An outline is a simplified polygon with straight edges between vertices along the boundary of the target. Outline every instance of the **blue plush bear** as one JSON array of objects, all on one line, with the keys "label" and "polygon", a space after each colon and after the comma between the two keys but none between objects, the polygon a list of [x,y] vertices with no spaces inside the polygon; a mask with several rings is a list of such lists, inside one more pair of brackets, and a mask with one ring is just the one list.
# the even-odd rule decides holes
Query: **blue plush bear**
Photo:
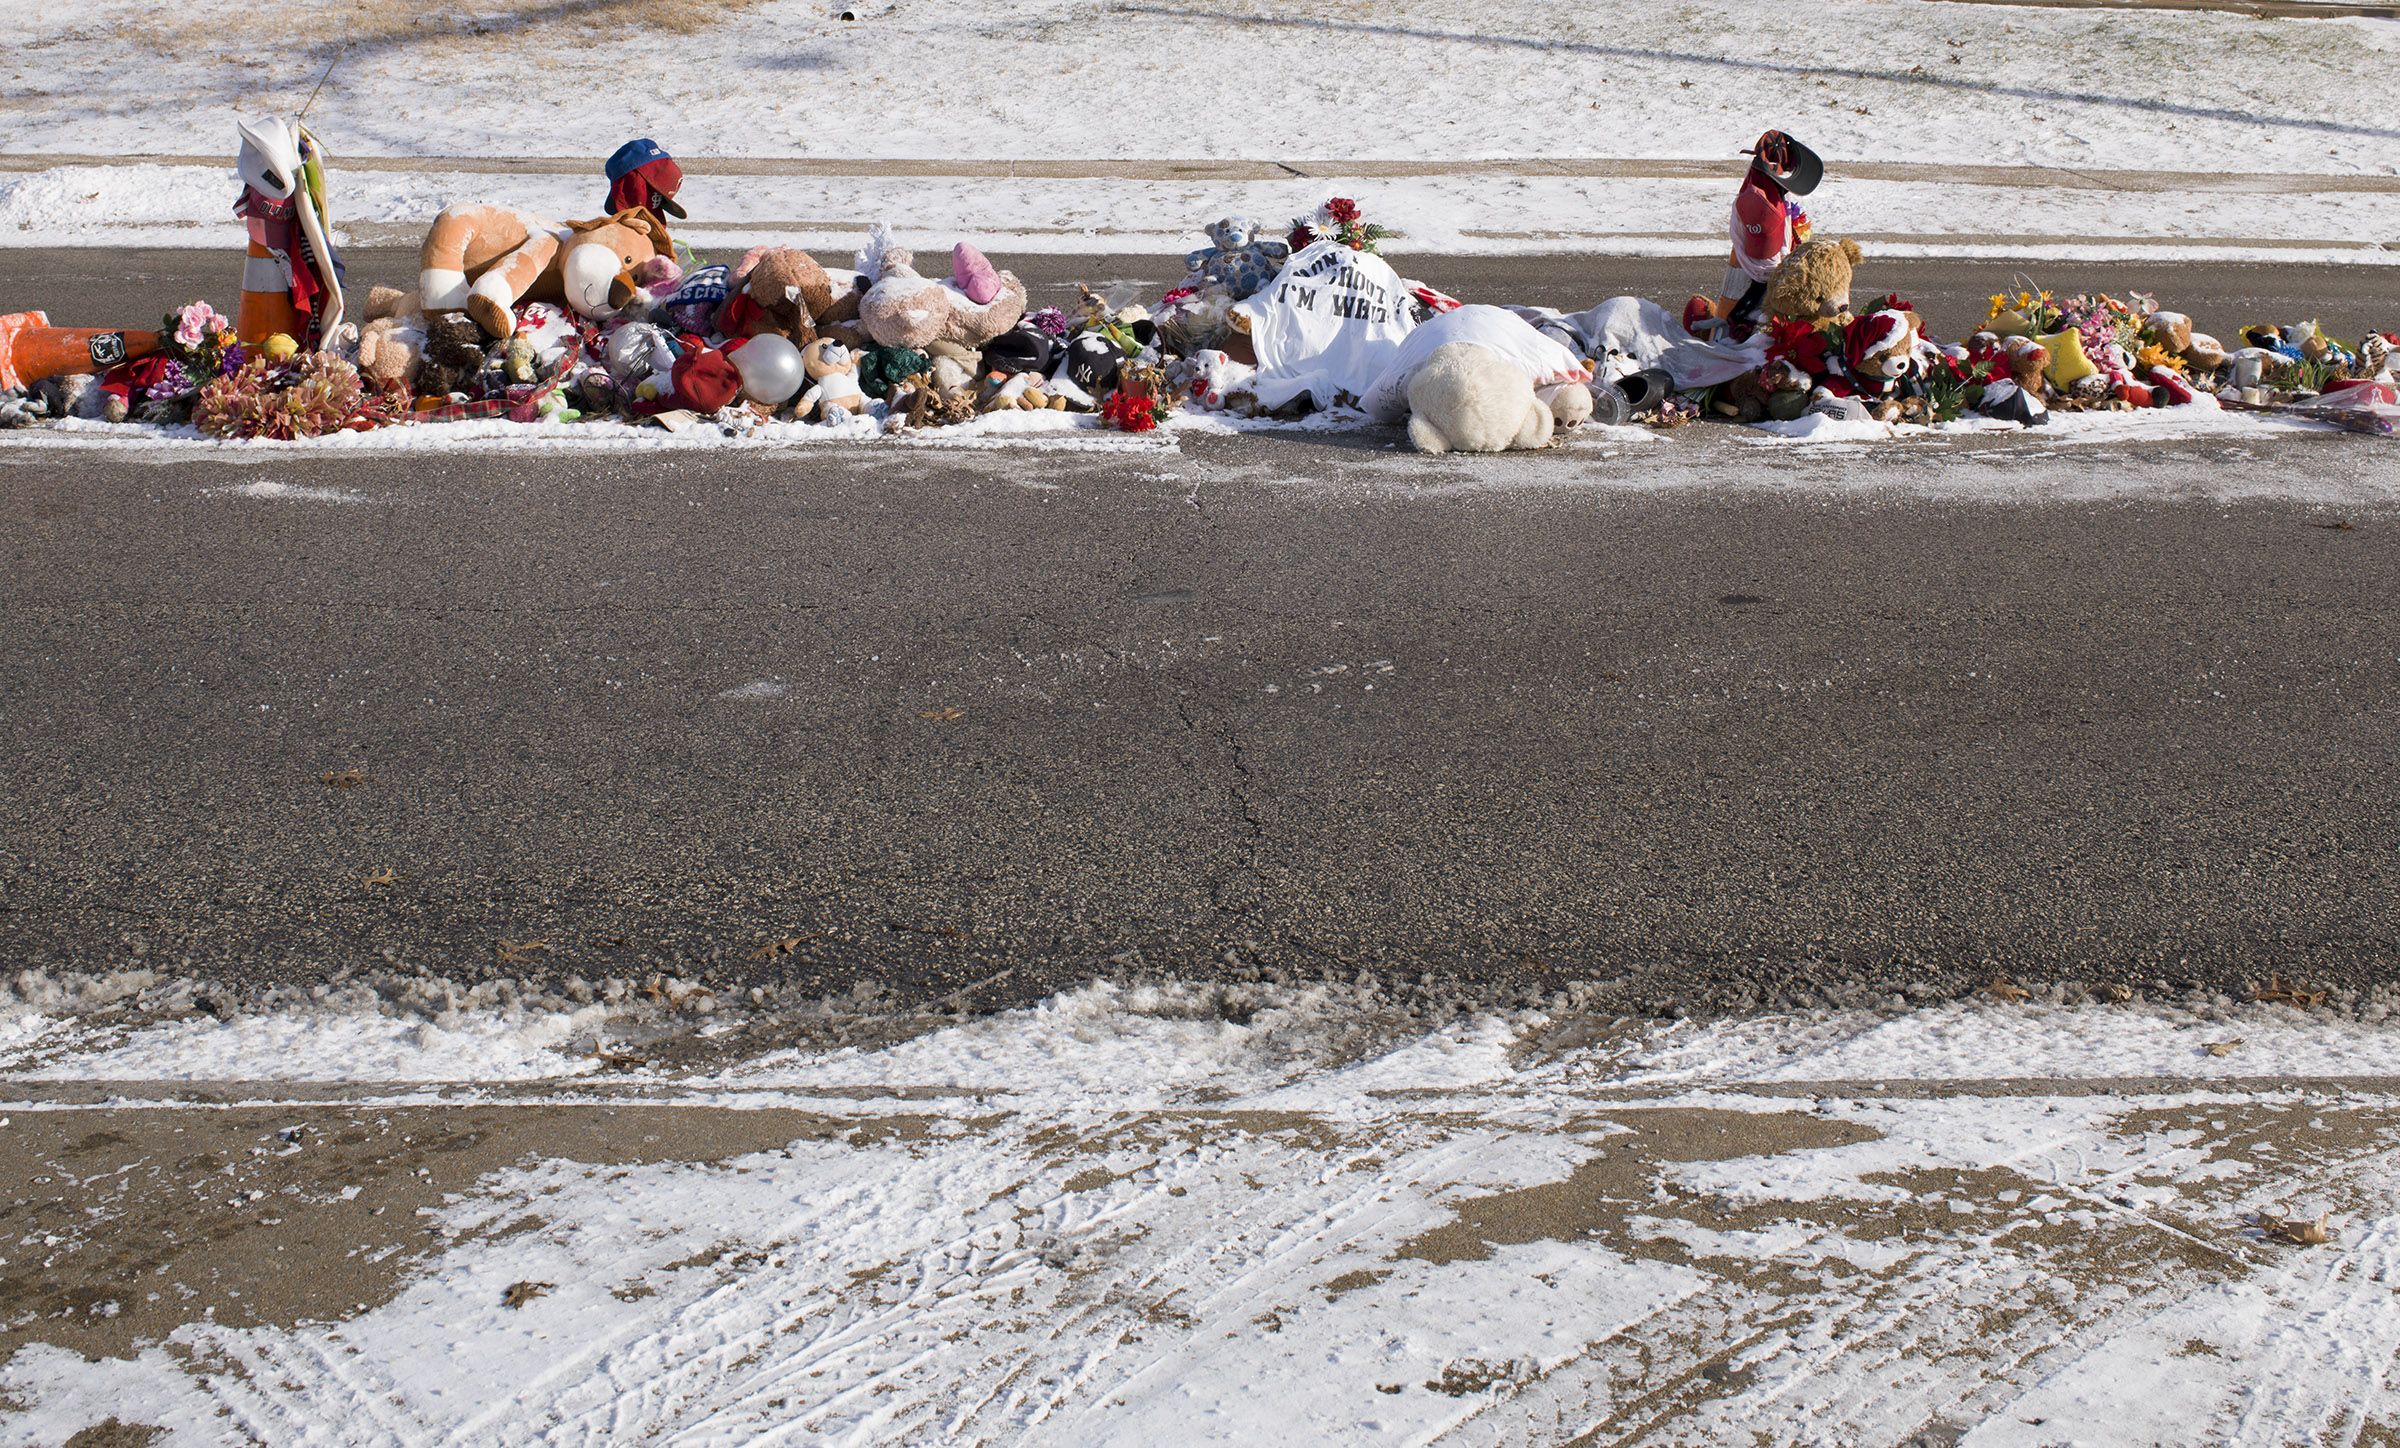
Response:
[{"label": "blue plush bear", "polygon": [[1212,286],[1223,287],[1234,301],[1244,299],[1266,288],[1291,254],[1289,244],[1280,240],[1263,240],[1258,237],[1258,223],[1247,217],[1228,217],[1204,228],[1213,245],[1189,252],[1186,259],[1189,272],[1184,285],[1204,289]]}]

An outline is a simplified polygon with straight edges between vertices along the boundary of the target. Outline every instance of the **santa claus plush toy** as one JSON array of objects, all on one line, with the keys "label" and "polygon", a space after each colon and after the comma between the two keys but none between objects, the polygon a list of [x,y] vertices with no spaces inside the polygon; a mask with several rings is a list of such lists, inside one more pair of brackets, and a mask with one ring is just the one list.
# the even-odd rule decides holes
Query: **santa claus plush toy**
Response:
[{"label": "santa claus plush toy", "polygon": [[1868,397],[1892,396],[1900,391],[1904,382],[1920,374],[1922,370],[1917,358],[1918,322],[1914,311],[1892,309],[1872,311],[1854,319],[1844,331],[1844,362],[1859,394]]}]

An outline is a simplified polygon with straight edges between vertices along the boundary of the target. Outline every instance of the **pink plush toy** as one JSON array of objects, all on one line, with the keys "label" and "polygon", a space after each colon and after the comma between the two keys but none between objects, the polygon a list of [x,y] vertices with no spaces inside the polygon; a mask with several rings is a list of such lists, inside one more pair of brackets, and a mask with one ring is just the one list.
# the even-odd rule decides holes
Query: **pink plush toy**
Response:
[{"label": "pink plush toy", "polygon": [[998,273],[981,251],[970,243],[960,242],[953,249],[953,284],[978,306],[987,305],[1001,294],[1002,284]]}]

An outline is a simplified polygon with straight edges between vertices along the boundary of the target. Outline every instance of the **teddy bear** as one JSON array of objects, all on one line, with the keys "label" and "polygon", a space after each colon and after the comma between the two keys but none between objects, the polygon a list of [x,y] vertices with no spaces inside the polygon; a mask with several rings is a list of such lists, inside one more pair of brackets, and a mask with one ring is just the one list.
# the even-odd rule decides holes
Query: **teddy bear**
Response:
[{"label": "teddy bear", "polygon": [[2387,381],[2393,370],[2394,353],[2391,339],[2386,334],[2370,332],[2364,336],[2358,349],[2358,366],[2354,369],[2357,376],[2370,381]]},{"label": "teddy bear", "polygon": [[1764,400],[1766,416],[1781,421],[1792,421],[1805,411],[1814,379],[1788,359],[1768,362],[1756,375]]},{"label": "teddy bear", "polygon": [[486,363],[484,334],[475,322],[460,311],[427,316],[424,321],[425,338],[417,374],[417,389],[420,394],[439,396],[480,391],[477,381]]},{"label": "teddy bear", "polygon": [[1592,386],[1589,382],[1569,381],[1536,388],[1536,400],[1549,409],[1558,430],[1572,429],[1592,420],[1595,410]]},{"label": "teddy bear", "polygon": [[363,381],[375,392],[386,394],[404,393],[412,389],[428,343],[424,317],[416,311],[415,298],[399,289],[381,284],[369,288],[364,314],[367,319],[359,329],[355,362]]},{"label": "teddy bear", "polygon": [[[961,356],[954,353],[965,350],[953,348],[953,352],[934,351],[930,355],[928,372],[935,386],[945,393],[969,387],[980,372],[979,355],[970,351]],[[936,344],[937,350],[944,344]]]},{"label": "teddy bear", "polygon": [[961,385],[979,375],[984,368],[981,350],[946,339],[934,342],[923,350],[938,378],[954,369],[959,379],[957,383],[944,385]]},{"label": "teddy bear", "polygon": [[566,358],[569,347],[577,341],[577,329],[563,308],[550,303],[530,302],[517,309],[515,328],[503,346],[503,373],[511,384],[530,384],[554,375]]},{"label": "teddy bear", "polygon": [[715,316],[716,331],[729,338],[777,333],[803,348],[817,337],[816,318],[832,309],[835,293],[831,278],[810,253],[787,245],[752,248],[730,271],[729,294]]},{"label": "teddy bear", "polygon": [[826,422],[838,422],[865,411],[868,401],[859,382],[857,353],[834,338],[820,337],[803,349],[803,367],[811,383],[794,405],[793,417],[803,421],[813,418]]},{"label": "teddy bear", "polygon": [[666,245],[664,224],[642,207],[601,218],[558,225],[503,207],[483,205],[446,207],[433,222],[420,249],[420,305],[428,317],[464,311],[488,336],[503,340],[513,331],[515,305],[526,299],[561,301],[584,317],[603,320],[634,299],[639,289],[634,274]]},{"label": "teddy bear", "polygon": [[1801,243],[1781,262],[1769,283],[1764,305],[1769,317],[1813,322],[1838,317],[1850,311],[1850,290],[1854,268],[1864,255],[1856,242],[1845,238],[1840,240],[1819,239]]},{"label": "teddy bear", "polygon": [[2187,315],[2169,311],[2159,311],[2151,315],[2145,327],[2144,337],[2170,355],[2183,361],[2192,369],[2199,372],[2211,372],[2224,365],[2227,353],[2221,343],[2212,336],[2196,331]]},{"label": "teddy bear", "polygon": [[1903,381],[1922,374],[1922,368],[1916,355],[1921,323],[1913,309],[1881,307],[1853,319],[1844,329],[1844,361],[1851,379],[1861,394],[1888,395],[1898,392]]},{"label": "teddy bear", "polygon": [[1170,365],[1170,380],[1182,388],[1193,404],[1205,410],[1223,410],[1246,416],[1256,413],[1256,398],[1248,389],[1256,374],[1256,367],[1235,362],[1219,349],[1204,349],[1180,358]]},{"label": "teddy bear", "polygon": [[915,270],[913,253],[892,243],[888,229],[878,224],[859,260],[860,279],[869,283],[857,300],[858,327],[875,344],[924,352],[935,341],[947,340],[977,349],[1015,325],[1027,309],[1024,284],[1011,272],[993,270],[978,250],[963,242],[954,248],[952,278],[946,282],[924,277]]},{"label": "teddy bear", "polygon": [[1249,217],[1226,217],[1204,228],[1211,245],[1186,253],[1187,276],[1181,286],[1195,290],[1222,289],[1230,302],[1242,300],[1266,288],[1288,259],[1292,250],[1286,241],[1259,238],[1257,223]]},{"label": "teddy bear", "polygon": [[1532,378],[1523,366],[1493,349],[1469,342],[1452,342],[1435,349],[1409,379],[1405,392],[1409,409],[1408,436],[1422,453],[1489,452],[1547,447],[1553,439],[1557,417],[1537,396]]},{"label": "teddy bear", "polygon": [[1996,338],[1996,344],[2006,358],[2007,370],[2012,381],[2019,387],[2036,396],[2042,393],[2050,364],[2050,350],[2030,336],[2018,335]]},{"label": "teddy bear", "polygon": [[2144,325],[2143,335],[2146,340],[2157,345],[2173,356],[2182,357],[2191,344],[2194,333],[2190,318],[2185,314],[2163,310],[2152,313]]}]

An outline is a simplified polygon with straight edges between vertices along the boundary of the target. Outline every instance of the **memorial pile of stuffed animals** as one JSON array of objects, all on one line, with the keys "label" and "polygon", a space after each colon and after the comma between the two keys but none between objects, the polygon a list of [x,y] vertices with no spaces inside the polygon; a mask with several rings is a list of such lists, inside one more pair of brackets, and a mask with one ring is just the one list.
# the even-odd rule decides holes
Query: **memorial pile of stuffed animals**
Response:
[{"label": "memorial pile of stuffed animals", "polygon": [[675,163],[642,141],[611,160],[612,215],[559,225],[498,205],[450,206],[427,229],[414,291],[374,286],[350,316],[323,214],[321,159],[305,130],[273,124],[244,130],[242,209],[253,236],[239,319],[197,301],[164,318],[156,332],[56,328],[38,311],[0,317],[0,424],[75,417],[256,440],[495,418],[536,427],[605,419],[742,435],[798,424],[860,437],[938,429],[1019,410],[1088,415],[1091,426],[1146,432],[1180,410],[1273,421],[1311,414],[1399,426],[1425,452],[1538,448],[1585,421],[1675,427],[1702,418],[1789,428],[1811,419],[1905,425],[2040,425],[2055,411],[2202,406],[2288,411],[2387,434],[2399,412],[2390,333],[2345,344],[2308,325],[2252,327],[2221,341],[2147,295],[2057,297],[2020,280],[1994,295],[1979,330],[1939,340],[1899,295],[1852,295],[1862,249],[1846,239],[1793,244],[1746,319],[1702,327],[1639,298],[1615,297],[1582,312],[1462,302],[1399,275],[1376,247],[1390,233],[1341,197],[1281,228],[1233,217],[1209,225],[1181,280],[1155,299],[1085,288],[1074,306],[1031,309],[1025,284],[964,239],[922,256],[878,226],[842,268],[794,246],[766,245],[711,263],[669,232]]}]

